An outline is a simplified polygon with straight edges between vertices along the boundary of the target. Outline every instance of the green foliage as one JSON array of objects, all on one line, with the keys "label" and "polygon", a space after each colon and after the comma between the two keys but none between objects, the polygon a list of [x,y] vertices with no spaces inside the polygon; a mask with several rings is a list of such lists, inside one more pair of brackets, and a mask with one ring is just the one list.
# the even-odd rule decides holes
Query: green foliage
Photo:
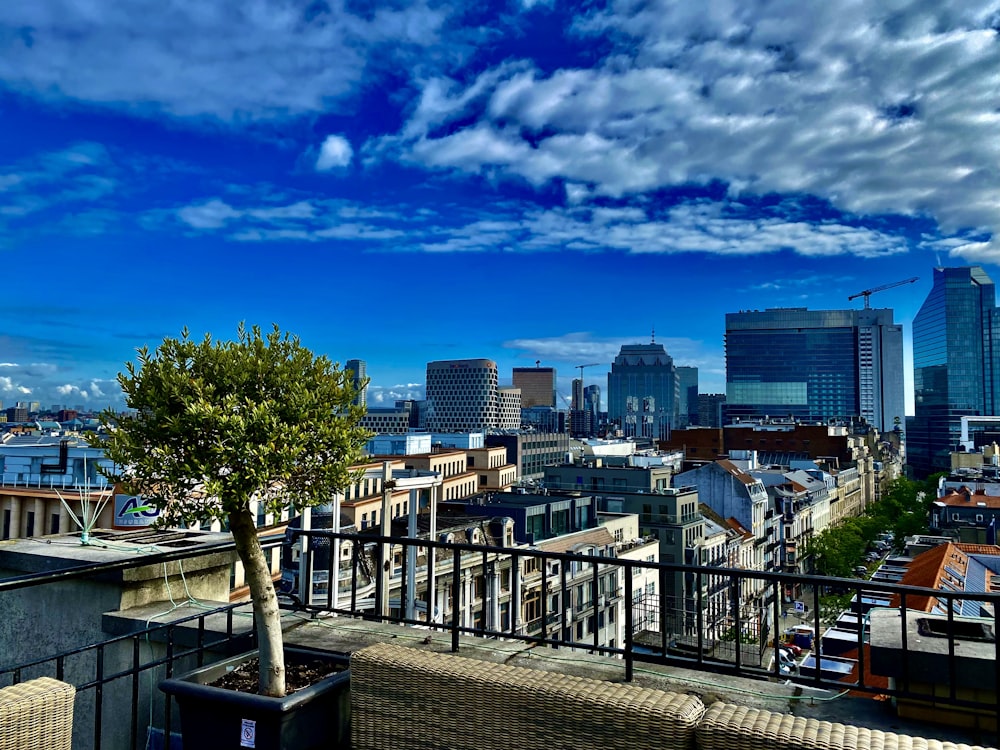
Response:
[{"label": "green foliage", "polygon": [[881,529],[893,532],[896,547],[901,547],[906,536],[927,532],[929,508],[936,496],[936,486],[939,475],[934,475],[922,482],[900,477],[886,484],[881,493],[880,501],[868,509],[869,516],[877,520]]},{"label": "green foliage", "polygon": [[113,478],[160,509],[164,524],[177,525],[215,519],[226,522],[232,514],[247,510],[252,498],[265,503],[268,512],[277,513],[290,506],[297,509],[329,502],[332,494],[351,483],[350,464],[358,462],[369,434],[358,426],[365,409],[351,404],[356,394],[348,375],[324,357],[316,357],[293,336],[281,333],[277,327],[264,336],[258,327],[247,330],[241,323],[236,341],[192,340],[185,329],[180,338],[166,338],[153,354],[145,346],[138,351],[138,366],[130,362],[118,377],[129,407],[137,411],[134,417],[117,420],[110,413],[103,416],[110,433],[101,445],[122,473]]},{"label": "green foliage", "polygon": [[923,482],[913,481],[901,476],[886,484],[882,489],[880,501],[870,506],[863,517],[845,519],[839,526],[829,528],[811,539],[807,547],[807,554],[813,556],[816,572],[821,575],[852,577],[854,567],[861,563],[866,550],[879,534],[891,531],[897,547],[901,547],[906,536],[926,532],[929,507],[935,497],[938,474]]},{"label": "green foliage", "polygon": [[[720,634],[718,639],[723,642],[735,642],[737,639],[737,632],[735,626],[731,626]],[[758,642],[756,636],[752,633],[745,630],[739,633],[739,642],[743,644],[753,644]]]}]

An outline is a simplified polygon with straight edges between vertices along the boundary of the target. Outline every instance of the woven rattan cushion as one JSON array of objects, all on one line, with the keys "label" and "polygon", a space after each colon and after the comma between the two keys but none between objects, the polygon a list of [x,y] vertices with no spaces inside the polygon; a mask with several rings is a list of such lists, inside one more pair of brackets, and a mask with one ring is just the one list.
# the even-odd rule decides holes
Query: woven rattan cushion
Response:
[{"label": "woven rattan cushion", "polygon": [[698,750],[982,750],[982,748],[888,732],[741,706],[717,702],[708,708],[696,731]]},{"label": "woven rattan cushion", "polygon": [[46,677],[42,677],[24,683],[0,689],[0,750],[71,750],[73,710],[75,691],[74,686]]},{"label": "woven rattan cushion", "polygon": [[450,750],[508,750],[513,747],[525,750],[615,750],[689,750],[693,744],[695,727],[705,708],[696,697],[634,686],[498,664],[380,643],[352,654],[351,666],[352,740],[354,750],[446,748]]}]

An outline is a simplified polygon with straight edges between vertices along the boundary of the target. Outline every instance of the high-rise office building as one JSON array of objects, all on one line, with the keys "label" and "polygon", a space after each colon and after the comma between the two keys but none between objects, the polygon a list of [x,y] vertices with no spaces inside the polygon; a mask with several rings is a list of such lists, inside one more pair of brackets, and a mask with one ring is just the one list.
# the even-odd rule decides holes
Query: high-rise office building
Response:
[{"label": "high-rise office building", "polygon": [[726,359],[727,385],[725,414],[727,421],[768,416],[790,418],[806,421],[823,421],[861,417],[882,431],[892,430],[904,418],[904,403],[902,326],[894,324],[892,309],[874,309],[811,311],[804,308],[784,308],[726,314]]},{"label": "high-rise office building", "polygon": [[582,379],[577,378],[572,380],[571,387],[571,410],[584,410],[584,385]]},{"label": "high-rise office building", "polygon": [[932,288],[913,321],[913,340],[915,415],[907,425],[907,462],[917,476],[950,469],[950,452],[958,448],[962,416],[991,416],[1000,413],[1000,314],[997,308],[994,283],[981,267],[934,268]]},{"label": "high-rise office building", "polygon": [[465,359],[428,362],[426,379],[427,429],[433,432],[467,432],[494,429],[515,429],[520,427],[520,391],[515,388],[498,388],[498,372],[496,362],[488,359]]},{"label": "high-rise office building", "polygon": [[584,409],[591,413],[592,426],[596,428],[599,423],[601,408],[601,388],[597,385],[585,386],[583,395]]},{"label": "high-rise office building", "polygon": [[537,406],[556,407],[556,371],[553,367],[535,367],[516,367],[512,369],[512,382],[514,387],[520,389],[522,408],[528,408]]},{"label": "high-rise office building", "polygon": [[675,427],[684,427],[698,423],[698,368],[690,366],[677,366],[677,372],[679,391],[677,417],[678,417]]},{"label": "high-rise office building", "polygon": [[623,345],[613,363],[608,378],[608,421],[617,424],[625,435],[661,439],[669,437],[670,431],[674,427],[679,388],[675,364],[660,343]]},{"label": "high-rise office building", "polygon": [[698,394],[697,425],[705,427],[720,427],[724,424],[723,419],[723,411],[725,406],[726,400],[725,394],[702,394]]},{"label": "high-rise office building", "polygon": [[358,359],[349,359],[345,365],[345,370],[349,370],[353,373],[352,382],[353,386],[358,393],[354,401],[355,405],[366,406],[367,383],[365,383],[366,375],[366,361]]}]

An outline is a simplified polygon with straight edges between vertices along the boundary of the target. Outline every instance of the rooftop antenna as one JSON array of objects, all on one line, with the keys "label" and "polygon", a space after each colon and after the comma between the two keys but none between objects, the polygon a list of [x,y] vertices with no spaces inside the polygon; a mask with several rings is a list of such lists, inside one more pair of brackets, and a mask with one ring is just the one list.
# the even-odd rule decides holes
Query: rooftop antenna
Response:
[{"label": "rooftop antenna", "polygon": [[540,360],[535,360],[536,368],[540,366]]},{"label": "rooftop antenna", "polygon": [[[58,489],[54,488],[55,493],[73,521],[81,530],[81,545],[87,546],[91,545],[91,533],[96,525],[103,510],[112,498],[113,487],[109,487],[103,479],[96,496],[92,491],[91,484],[87,470],[87,456],[83,455],[83,470],[84,484],[76,490],[78,497],[67,499]],[[80,516],[74,512],[70,504],[70,499],[79,501],[80,507]],[[149,509],[144,506],[137,510],[141,511]]]},{"label": "rooftop antenna", "polygon": [[651,343],[655,345],[655,324],[652,328],[651,335]]}]

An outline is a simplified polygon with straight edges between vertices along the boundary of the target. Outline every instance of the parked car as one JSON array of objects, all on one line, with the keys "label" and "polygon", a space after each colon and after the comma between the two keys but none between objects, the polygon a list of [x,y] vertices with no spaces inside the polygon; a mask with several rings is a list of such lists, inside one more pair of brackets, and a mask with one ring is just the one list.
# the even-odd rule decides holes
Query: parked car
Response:
[{"label": "parked car", "polygon": [[798,657],[802,655],[803,649],[799,646],[793,643],[786,642],[782,644],[780,648],[783,649],[788,650],[793,656]]},{"label": "parked car", "polygon": [[854,574],[857,576],[865,576],[868,571],[867,567],[863,565],[859,565],[854,568]]}]

